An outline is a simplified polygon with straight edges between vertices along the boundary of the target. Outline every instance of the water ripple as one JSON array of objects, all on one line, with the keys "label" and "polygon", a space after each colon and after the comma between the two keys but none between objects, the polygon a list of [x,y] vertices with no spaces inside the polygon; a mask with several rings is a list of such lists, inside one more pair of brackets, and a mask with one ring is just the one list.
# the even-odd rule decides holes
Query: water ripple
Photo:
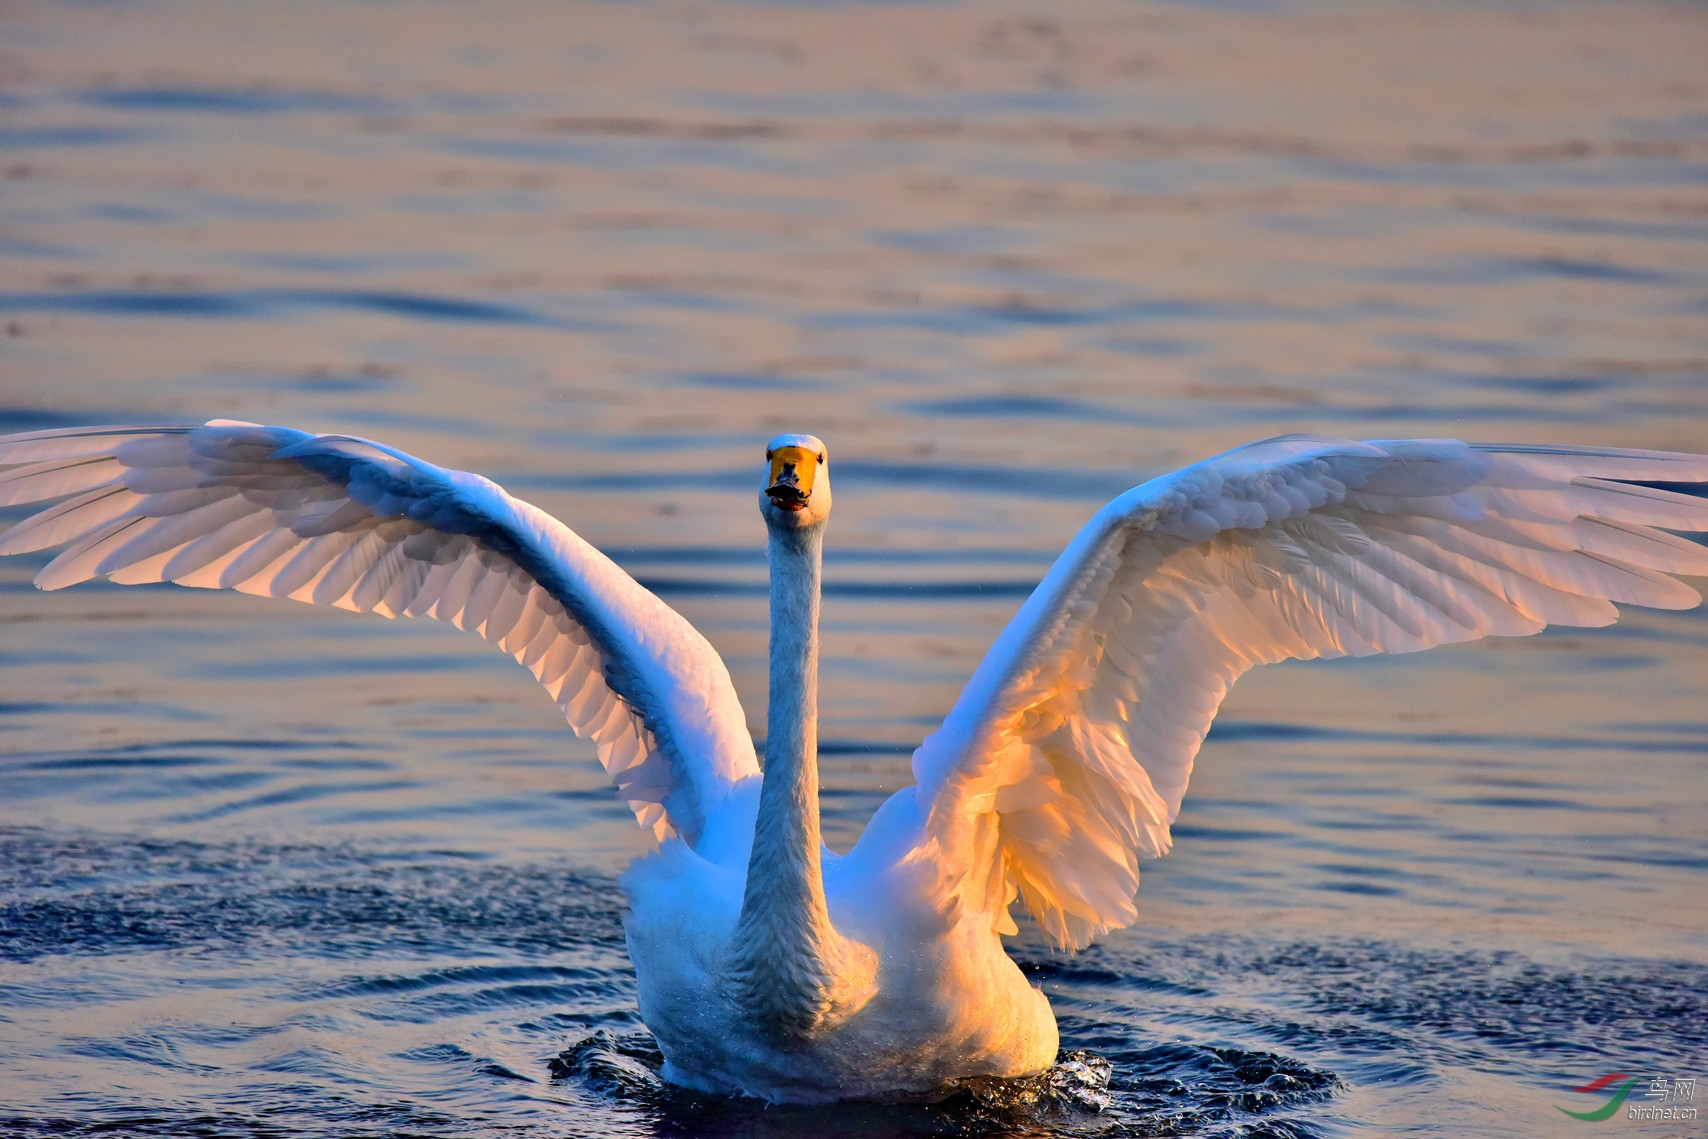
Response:
[{"label": "water ripple", "polygon": [[119,316],[218,319],[260,319],[278,316],[291,309],[318,308],[353,310],[420,321],[506,325],[535,325],[582,331],[608,330],[609,325],[547,314],[517,305],[408,292],[328,289],[251,289],[220,293],[208,292],[108,291],[0,294],[0,312],[86,313]]}]

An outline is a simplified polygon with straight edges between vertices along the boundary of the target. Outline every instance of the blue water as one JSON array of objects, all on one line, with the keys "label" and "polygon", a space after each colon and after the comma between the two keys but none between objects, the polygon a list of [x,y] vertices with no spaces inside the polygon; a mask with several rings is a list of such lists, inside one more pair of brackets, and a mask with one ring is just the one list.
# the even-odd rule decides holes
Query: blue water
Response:
[{"label": "blue water", "polygon": [[[1708,449],[1708,128],[1698,76],[1708,17],[1666,6],[1062,4],[1034,17],[957,4],[650,6],[401,6],[322,0],[261,8],[161,2],[8,7],[0,23],[0,433],[82,423],[234,417],[367,435],[493,478],[564,519],[691,619],[726,657],[752,725],[764,725],[765,576],[754,458],[776,430],[811,430],[830,444],[838,494],[826,562],[822,755],[826,841],[846,850],[1020,600],[1098,505],[1146,476],[1252,438],[1293,430]],[[35,557],[0,560],[0,1134],[209,1136],[1034,1135],[1132,1136],[1566,1135],[1610,1095],[1570,1091],[1612,1071],[1650,1079],[1708,1079],[1708,612],[1629,613],[1619,625],[1372,660],[1265,668],[1239,682],[1203,749],[1168,858],[1145,864],[1139,922],[1072,958],[1050,952],[1028,924],[1011,947],[1059,1012],[1063,1059],[1037,1080],[965,1088],[942,1104],[783,1109],[672,1090],[635,1006],[616,877],[647,843],[546,697],[513,662],[451,629],[167,587],[33,590]],[[1699,1124],[1620,1118],[1601,1126],[1691,1136]]]},{"label": "blue water", "polygon": [[[1708,1045],[1708,968],[1699,963],[1598,959],[1551,967],[1511,950],[1430,950],[1354,933],[1299,941],[1234,930],[1203,938],[1119,937],[1068,960],[1023,943],[1018,955],[1057,1004],[1065,1060],[1046,1080],[973,1088],[940,1105],[783,1109],[674,1091],[657,1079],[658,1054],[635,1013],[615,883],[560,860],[513,863],[448,852],[56,837],[31,829],[4,836],[8,983],[0,990],[15,1021],[42,1022],[94,1001],[182,1001],[188,987],[223,1016],[83,1025],[56,1042],[64,1060],[102,1067],[116,1086],[67,1097],[53,1113],[4,1120],[17,1134],[192,1133],[456,1134],[531,1125],[551,1134],[835,1134],[1296,1135],[1343,1131],[1348,1122],[1343,1100],[1361,1085],[1429,1095],[1444,1071],[1470,1070],[1516,1079],[1559,1078],[1609,1064],[1671,1070]],[[201,1091],[194,1111],[173,1111],[137,1085]]]}]

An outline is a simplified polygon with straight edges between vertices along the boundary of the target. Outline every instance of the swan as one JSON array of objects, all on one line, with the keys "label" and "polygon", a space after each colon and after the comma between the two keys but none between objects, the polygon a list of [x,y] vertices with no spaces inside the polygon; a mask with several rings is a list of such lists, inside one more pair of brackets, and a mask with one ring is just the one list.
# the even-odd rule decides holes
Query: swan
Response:
[{"label": "swan", "polygon": [[960,1078],[1033,1074],[1055,1061],[1059,1037],[1048,1001],[1003,950],[1020,900],[1054,944],[1070,951],[1135,920],[1140,858],[1164,855],[1200,742],[1231,683],[1254,665],[1288,659],[1359,656],[1616,620],[1615,602],[1682,610],[1701,598],[1672,574],[1708,574],[1708,549],[1673,533],[1708,531],[1708,500],[1655,485],[1708,481],[1708,457],[1639,450],[1427,440],[1357,442],[1296,434],[1245,445],[1147,482],[1115,498],[1084,526],[996,640],[942,724],[913,754],[914,784],[892,795],[843,857],[821,844],[816,726],[821,559],[832,490],[826,445],[811,435],[779,435],[766,446],[759,505],[767,525],[770,578],[769,705],[763,774],[726,666],[690,624],[559,521],[480,476],[442,468],[367,439],[217,419],[201,426],[118,426],[39,431],[0,439],[0,506],[60,500],[0,534],[0,555],[67,546],[34,579],[45,590],[92,578],[225,588],[392,616],[430,616],[478,633],[530,668],[597,755],[657,847],[626,870],[626,931],[642,1014],[665,1058],[664,1079],[699,1090],[797,1102],[931,1093]]}]

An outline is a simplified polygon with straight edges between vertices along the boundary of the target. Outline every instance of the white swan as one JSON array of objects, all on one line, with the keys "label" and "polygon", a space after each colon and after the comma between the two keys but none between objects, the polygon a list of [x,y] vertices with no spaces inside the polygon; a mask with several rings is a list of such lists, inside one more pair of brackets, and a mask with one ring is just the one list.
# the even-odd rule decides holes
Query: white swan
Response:
[{"label": "white swan", "polygon": [[1057,944],[1072,948],[1134,920],[1139,857],[1165,854],[1196,751],[1228,686],[1252,665],[1284,659],[1362,655],[1616,620],[1613,601],[1685,609],[1701,599],[1669,573],[1708,574],[1708,549],[1666,531],[1708,531],[1708,500],[1637,484],[1708,481],[1708,457],[1642,451],[1430,441],[1351,442],[1299,435],[1250,444],[1146,483],[1112,501],[1085,526],[997,640],[944,722],[914,754],[915,784],[885,802],[850,853],[838,859],[820,844],[816,755],[817,624],[822,540],[831,501],[826,448],[810,435],[772,440],[761,507],[769,529],[772,634],[765,778],[724,664],[688,623],[562,524],[476,475],[442,469],[371,441],[217,420],[202,427],[117,427],[43,431],[0,439],[0,506],[69,497],[0,535],[6,555],[71,543],[35,579],[48,590],[93,577],[228,588],[395,616],[432,616],[481,633],[529,666],[596,749],[623,797],[662,842],[627,872],[627,932],[643,1015],[666,1057],[665,1078],[691,1087],[799,1102],[932,1090],[957,1077],[1028,1074],[1054,1061],[1058,1033],[1047,1001],[1003,952],[1017,896]]}]

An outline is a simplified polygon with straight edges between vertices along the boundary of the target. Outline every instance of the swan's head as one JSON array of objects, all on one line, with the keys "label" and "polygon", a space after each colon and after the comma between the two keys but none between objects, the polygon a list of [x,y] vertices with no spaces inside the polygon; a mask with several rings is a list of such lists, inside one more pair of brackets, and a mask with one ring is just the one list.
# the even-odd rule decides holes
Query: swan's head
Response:
[{"label": "swan's head", "polygon": [[831,504],[826,448],[822,441],[811,435],[784,434],[771,439],[766,448],[767,477],[764,490],[760,497],[761,510],[769,526],[790,530],[802,529],[822,523],[828,515]]}]

